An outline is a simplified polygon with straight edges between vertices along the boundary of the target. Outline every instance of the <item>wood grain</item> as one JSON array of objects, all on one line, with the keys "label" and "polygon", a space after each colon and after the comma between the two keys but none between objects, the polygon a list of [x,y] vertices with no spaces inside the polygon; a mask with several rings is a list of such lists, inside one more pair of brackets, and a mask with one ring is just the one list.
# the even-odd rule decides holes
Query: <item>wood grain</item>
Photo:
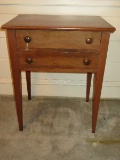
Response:
[{"label": "wood grain", "polygon": [[94,84],[93,97],[93,101],[92,116],[92,132],[95,133],[97,120],[99,107],[101,92],[103,79],[104,75],[104,71],[106,62],[107,53],[109,41],[110,33],[106,32],[105,31],[102,35],[100,49],[100,53],[98,65],[98,71],[95,73],[94,78]]},{"label": "wood grain", "polygon": [[[94,73],[94,92],[93,97],[92,120],[92,132],[95,132],[98,114],[99,105],[105,66],[110,33],[111,32],[115,31],[115,28],[99,17],[75,16],[52,16],[30,15],[19,15],[14,19],[2,26],[2,28],[7,29],[8,35],[8,41],[10,52],[14,88],[15,92],[16,106],[19,126],[19,130],[23,130],[22,105],[21,78],[21,70],[25,70],[27,79],[28,98],[31,98],[31,90],[30,71],[52,72],[65,73],[87,73],[87,100],[89,100],[89,96],[91,77],[92,73]],[[28,48],[24,40],[24,36],[30,36],[32,41],[28,44]],[[90,44],[85,44],[86,38],[90,38],[94,41]]]},{"label": "wood grain", "polygon": [[16,30],[9,30],[7,31],[8,39],[8,43],[10,54],[11,66],[12,70],[13,84],[14,92],[16,107],[18,122],[19,126],[19,130],[22,131],[23,129],[23,120],[22,105],[22,93],[21,78],[21,70],[19,69],[17,52],[16,47],[15,31]]},{"label": "wood grain", "polygon": [[[75,49],[90,49],[99,50],[101,36],[101,32],[97,32],[75,31],[60,31],[42,30],[43,31],[39,30],[17,30],[16,32],[17,44],[17,48],[20,49],[25,49],[27,48],[26,43],[24,40],[24,37],[29,36],[31,39],[31,43],[30,41],[28,49],[45,48],[58,48]],[[91,44],[87,44],[85,40],[89,38],[93,39]]]},{"label": "wood grain", "polygon": [[3,25],[2,26],[3,29],[26,29],[28,30],[33,29],[38,30],[36,29],[43,30],[70,30],[93,31],[105,31],[114,32],[115,30],[115,28],[110,24],[101,18],[102,17],[96,16],[79,16],[61,15],[50,15],[26,14],[27,15],[23,14],[23,15],[21,14],[14,18],[10,21]]},{"label": "wood grain", "polygon": [[[61,50],[55,49],[42,49],[41,51],[37,52],[20,51],[18,52],[19,58],[19,67],[22,71],[22,69],[26,69],[33,68],[29,70],[33,71],[31,70],[35,68],[36,68],[40,71],[52,72],[56,71],[57,72],[77,72],[79,73],[80,71],[85,69],[89,71],[90,68],[94,73],[94,69],[97,69],[99,54],[90,52],[92,53],[82,52],[84,53],[74,50],[67,50],[59,49]],[[85,65],[84,62],[85,59],[87,59],[91,61],[89,65]],[[30,64],[29,65],[26,61],[26,59],[30,58],[32,59],[32,63]]]}]

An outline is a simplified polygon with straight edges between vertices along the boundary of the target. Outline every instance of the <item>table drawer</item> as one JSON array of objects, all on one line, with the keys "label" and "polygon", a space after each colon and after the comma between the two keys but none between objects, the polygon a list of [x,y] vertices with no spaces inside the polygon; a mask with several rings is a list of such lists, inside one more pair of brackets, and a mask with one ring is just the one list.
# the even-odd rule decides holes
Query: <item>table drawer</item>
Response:
[{"label": "table drawer", "polygon": [[[24,39],[25,39],[26,36],[28,39],[28,41],[31,40],[28,45],[28,49],[46,48],[57,48],[74,49],[88,49],[99,50],[100,45],[101,33],[102,32],[82,31],[59,31],[41,30],[17,30],[16,32],[17,44],[17,48],[25,50],[27,47],[27,45]],[[30,36],[30,40],[29,38]]]},{"label": "table drawer", "polygon": [[52,71],[65,72],[73,72],[71,71],[78,72],[82,70],[80,69],[97,69],[98,62],[98,58],[99,54],[97,53],[82,53],[78,51],[74,50],[66,50],[58,49],[60,50],[52,49],[46,49],[35,52],[19,51],[19,55],[18,53],[19,59],[19,68],[22,69],[26,69],[30,68],[34,70],[33,68],[38,68],[40,72],[41,71],[46,71],[54,72]]}]

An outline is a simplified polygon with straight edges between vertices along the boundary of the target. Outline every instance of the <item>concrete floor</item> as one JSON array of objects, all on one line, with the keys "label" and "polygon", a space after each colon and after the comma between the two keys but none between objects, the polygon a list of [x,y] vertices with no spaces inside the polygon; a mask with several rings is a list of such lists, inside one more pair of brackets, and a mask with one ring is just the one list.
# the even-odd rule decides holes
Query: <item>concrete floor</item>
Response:
[{"label": "concrete floor", "polygon": [[97,123],[96,134],[91,133],[91,122],[92,106],[92,102],[85,102],[85,99],[75,98],[51,97],[33,97],[31,101],[27,101],[27,97],[23,97],[24,128],[22,132],[18,131],[18,127],[15,106],[14,100],[12,96],[2,96],[1,94],[0,99],[0,160],[119,160],[120,158],[120,100],[101,100],[100,105],[99,114]]}]

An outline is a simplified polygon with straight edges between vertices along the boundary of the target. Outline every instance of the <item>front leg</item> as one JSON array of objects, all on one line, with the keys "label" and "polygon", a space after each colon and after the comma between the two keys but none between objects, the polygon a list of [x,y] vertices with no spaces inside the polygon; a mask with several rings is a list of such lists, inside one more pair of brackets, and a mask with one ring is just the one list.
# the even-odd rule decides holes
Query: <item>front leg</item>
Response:
[{"label": "front leg", "polygon": [[109,39],[110,33],[106,32],[103,32],[101,38],[100,51],[99,55],[99,59],[97,71],[94,76],[93,92],[93,101],[92,116],[92,132],[95,133],[97,120],[99,107],[101,92],[103,80],[104,72],[106,61],[107,52],[108,48]]},{"label": "front leg", "polygon": [[13,81],[14,94],[16,106],[17,115],[19,127],[19,130],[22,131],[23,129],[23,120],[22,105],[22,91],[21,76],[21,72],[19,68],[19,61],[17,52],[17,48],[16,37],[15,30],[8,30],[7,32],[8,38],[8,42],[10,57],[11,65],[11,69]]}]

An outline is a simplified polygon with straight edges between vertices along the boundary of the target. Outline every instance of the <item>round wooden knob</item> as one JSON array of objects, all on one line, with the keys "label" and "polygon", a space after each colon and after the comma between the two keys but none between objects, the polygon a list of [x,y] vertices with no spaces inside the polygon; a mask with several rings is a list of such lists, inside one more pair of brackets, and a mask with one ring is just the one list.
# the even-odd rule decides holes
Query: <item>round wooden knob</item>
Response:
[{"label": "round wooden knob", "polygon": [[25,38],[24,36],[24,40],[27,44],[28,43],[31,41],[31,37],[27,36]]},{"label": "round wooden knob", "polygon": [[26,61],[29,65],[30,64],[33,62],[32,58],[27,58]]},{"label": "round wooden knob", "polygon": [[89,65],[91,62],[91,60],[89,59],[84,59],[83,61],[84,65]]},{"label": "round wooden knob", "polygon": [[93,40],[91,39],[93,38],[87,38],[86,41],[87,44],[91,44]]}]

